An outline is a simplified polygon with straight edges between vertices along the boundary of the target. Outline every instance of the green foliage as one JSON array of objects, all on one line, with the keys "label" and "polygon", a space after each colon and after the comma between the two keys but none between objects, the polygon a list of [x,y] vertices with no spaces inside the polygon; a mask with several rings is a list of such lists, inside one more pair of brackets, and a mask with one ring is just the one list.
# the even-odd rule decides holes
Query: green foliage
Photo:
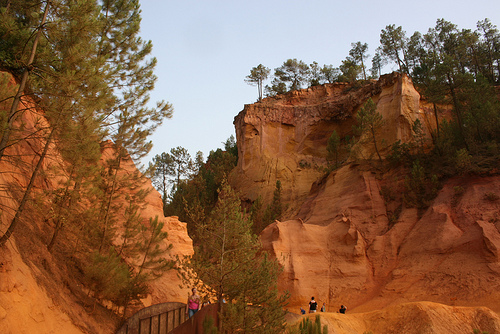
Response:
[{"label": "green foliage", "polygon": [[327,145],[327,160],[331,161],[335,161],[335,167],[338,166],[338,161],[340,145],[340,138],[337,132],[334,130],[328,140]]},{"label": "green foliage", "polygon": [[158,215],[154,219],[150,217],[148,226],[143,225],[140,231],[141,237],[139,238],[137,246],[140,257],[142,258],[140,264],[137,268],[138,275],[142,274],[146,274],[148,278],[155,278],[159,277],[167,270],[171,269],[173,266],[173,262],[166,259],[166,255],[172,247],[172,244],[165,245],[168,233],[162,231],[164,223],[158,221]]},{"label": "green foliage", "polygon": [[224,150],[228,153],[236,157],[237,160],[238,156],[238,149],[235,137],[233,136],[235,135],[230,135],[230,137],[223,143],[224,145]]},{"label": "green foliage", "polygon": [[374,144],[375,150],[378,156],[380,161],[382,160],[379,151],[377,143],[377,135],[380,129],[383,125],[385,123],[380,113],[376,112],[376,105],[370,97],[356,115],[356,119],[358,124],[354,126],[354,130],[361,136],[366,133],[370,139]]},{"label": "green foliage", "polygon": [[252,226],[252,230],[254,234],[259,235],[262,230],[267,226],[264,220],[264,212],[263,208],[262,197],[259,195],[258,197],[252,204],[249,211],[251,221],[253,222]]},{"label": "green foliage", "polygon": [[334,68],[333,65],[325,65],[321,68],[320,72],[321,71],[322,78],[325,82],[329,83],[333,83],[339,81],[340,70],[338,68]]},{"label": "green foliage", "polygon": [[473,334],[489,334],[489,332],[478,330],[480,329],[473,329]]},{"label": "green foliage", "polygon": [[121,258],[117,254],[114,249],[111,248],[108,253],[103,255],[97,252],[92,253],[90,259],[90,265],[84,267],[84,273],[86,278],[90,284],[91,289],[101,298],[112,300],[118,299],[123,290],[127,289],[131,281],[131,274],[126,264],[122,262]]},{"label": "green foliage", "polygon": [[420,163],[419,160],[413,162],[409,177],[406,178],[405,185],[406,190],[404,194],[404,200],[406,205],[410,207],[415,207],[422,209],[427,207],[432,199],[436,196],[440,186],[437,177],[435,174],[428,176],[424,168]]},{"label": "green foliage", "polygon": [[372,78],[376,78],[380,77],[382,73],[381,72],[382,68],[387,64],[387,62],[382,56],[379,49],[378,48],[376,53],[372,59],[372,68],[370,69],[371,75]]},{"label": "green foliage", "polygon": [[351,50],[349,51],[349,55],[361,70],[363,74],[363,80],[367,80],[365,62],[368,55],[367,56],[368,44],[366,43],[362,43],[358,41],[359,42],[353,43],[351,43]]},{"label": "green foliage", "polygon": [[263,91],[263,82],[268,78],[270,71],[270,69],[266,67],[261,64],[260,63],[257,67],[253,67],[250,72],[250,76],[249,74],[245,79],[246,80],[244,81],[253,86],[257,86],[258,88],[258,101],[262,101]]},{"label": "green foliage", "polygon": [[386,59],[396,62],[399,67],[400,72],[404,72],[408,73],[408,66],[405,58],[407,45],[408,41],[404,31],[401,26],[397,27],[393,24],[391,25],[387,25],[385,29],[381,30],[380,39],[381,46],[379,47],[380,55]]},{"label": "green foliage", "polygon": [[201,221],[213,208],[218,198],[218,189],[221,185],[223,180],[237,164],[237,147],[233,135],[224,143],[226,151],[219,149],[210,152],[205,164],[199,159],[197,163],[189,162],[183,167],[188,169],[185,174],[181,174],[180,181],[178,185],[168,197],[164,210],[166,216],[174,215],[179,217],[180,220],[187,222],[189,235],[193,238],[194,243],[198,243],[197,234],[197,222]]},{"label": "green foliage", "polygon": [[358,80],[358,78],[362,70],[361,66],[357,64],[357,63],[353,58],[349,57],[346,58],[346,59],[342,61],[342,63],[339,67],[341,74],[339,77],[339,81],[352,83]]},{"label": "green foliage", "polygon": [[297,90],[302,88],[302,85],[307,82],[307,78],[309,74],[309,66],[305,63],[294,58],[295,59],[289,59],[284,62],[282,66],[275,69],[274,75],[273,86],[275,82],[281,83],[285,83],[287,86],[287,91]]},{"label": "green foliage", "polygon": [[316,315],[315,320],[313,323],[308,317],[302,319],[298,326],[293,327],[288,330],[288,334],[327,334],[328,332],[328,327],[327,325],[321,326],[321,322],[320,315]]},{"label": "green foliage", "polygon": [[[275,221],[281,219],[284,209],[283,205],[281,201],[281,190],[282,192],[281,184],[281,180],[276,181],[275,189],[273,193],[273,197],[271,203],[267,207],[264,213],[263,218],[263,228],[264,228]],[[259,231],[259,233],[263,230]]]},{"label": "green foliage", "polygon": [[309,82],[309,86],[320,86],[323,80],[323,75],[321,69],[319,65],[315,60],[313,63],[309,65],[309,76],[308,80]]},{"label": "green foliage", "polygon": [[[167,268],[156,245],[164,241],[165,236],[156,218],[146,227],[139,213],[147,193],[141,189],[146,179],[139,173],[124,172],[123,163],[143,157],[151,148],[150,135],[167,118],[171,117],[173,110],[170,104],[160,101],[152,108],[147,105],[156,80],[154,72],[156,60],[150,57],[152,43],[139,37],[141,19],[139,2],[135,0],[87,1],[42,1],[38,2],[19,0],[0,3],[0,68],[9,70],[20,83],[15,91],[6,90],[3,73],[0,84],[6,96],[1,96],[2,110],[10,110],[13,117],[0,116],[0,160],[5,148],[20,143],[38,148],[38,143],[44,144],[36,153],[38,159],[32,169],[31,179],[20,200],[10,227],[24,214],[24,205],[31,196],[31,186],[41,172],[49,148],[58,150],[65,161],[43,169],[45,179],[63,180],[51,191],[39,195],[35,206],[54,228],[54,233],[47,247],[54,252],[59,251],[62,258],[70,253],[77,266],[82,267],[95,295],[125,307],[131,300],[141,298],[147,291],[147,281]],[[27,94],[33,96],[48,123],[37,122],[32,129],[14,119],[31,110],[16,107],[15,103]],[[126,255],[136,259],[138,264],[126,264],[121,257]],[[2,244],[11,235],[6,233],[0,240]],[[10,161],[17,161],[20,156],[12,156]],[[103,155],[108,161],[100,161]]]},{"label": "green foliage", "polygon": [[[287,296],[279,295],[277,288],[277,278],[281,270],[279,264],[274,260],[270,260],[266,253],[261,252],[261,247],[256,236],[251,231],[251,221],[242,212],[240,201],[237,195],[224,180],[219,191],[218,202],[206,220],[197,224],[199,244],[195,249],[195,253],[192,257],[182,260],[181,273],[188,283],[199,282],[199,290],[219,302],[219,315],[223,332],[232,333],[242,330],[248,333],[275,333],[284,327],[284,312],[283,307]],[[221,303],[224,298],[228,303]]]},{"label": "green foliage", "polygon": [[153,159],[152,163],[150,163],[149,170],[151,174],[151,178],[153,186],[159,191],[162,196],[162,200],[165,206],[166,205],[171,182],[171,178],[174,174],[174,162],[172,157],[170,154],[163,152],[163,153],[156,155]]},{"label": "green foliage", "polygon": [[397,140],[391,147],[391,150],[387,158],[393,165],[397,165],[401,164],[406,165],[412,161],[412,156],[410,150],[410,145],[406,143],[401,143],[401,140]]},{"label": "green foliage", "polygon": [[499,198],[500,200],[500,196],[497,194],[493,192],[488,192],[484,194],[484,199],[488,201],[493,202],[498,201]]},{"label": "green foliage", "polygon": [[216,334],[218,333],[217,329],[215,325],[215,322],[212,316],[209,315],[204,318],[202,326],[203,328],[203,333],[206,334]]},{"label": "green foliage", "polygon": [[458,170],[462,173],[467,173],[471,170],[472,158],[471,156],[465,148],[462,148],[456,152],[455,158],[455,162]]}]

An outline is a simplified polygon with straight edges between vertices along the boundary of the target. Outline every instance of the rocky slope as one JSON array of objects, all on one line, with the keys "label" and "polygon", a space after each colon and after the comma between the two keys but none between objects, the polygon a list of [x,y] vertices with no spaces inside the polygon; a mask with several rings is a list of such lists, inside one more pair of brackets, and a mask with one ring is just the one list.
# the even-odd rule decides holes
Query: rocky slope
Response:
[{"label": "rocky slope", "polygon": [[398,216],[387,198],[397,195],[403,177],[399,175],[383,175],[380,170],[356,161],[374,156],[373,144],[354,147],[350,162],[325,177],[326,141],[334,129],[342,136],[350,134],[356,111],[371,97],[386,122],[378,141],[384,144],[381,155],[387,155],[389,146],[397,140],[407,142],[412,138],[411,126],[417,118],[424,124],[427,135],[436,126],[432,108],[423,102],[408,77],[392,74],[358,87],[336,84],[302,90],[247,106],[235,119],[240,158],[230,180],[247,200],[255,200],[258,194],[270,200],[276,179],[282,182],[284,202],[290,205],[287,220],[270,225],[261,235],[264,247],[278,258],[284,267],[279,286],[291,293],[290,309],[306,308],[311,296],[331,309],[337,309],[343,303],[356,312],[371,311],[406,302],[429,301],[450,305],[483,306],[499,312],[500,265],[499,261],[500,237],[500,180],[499,176],[455,178],[446,182],[426,212],[400,206]]},{"label": "rocky slope", "polygon": [[[284,201],[289,204],[288,219],[271,225],[260,235],[264,247],[281,261],[285,270],[280,279],[280,288],[291,293],[289,308],[293,313],[306,306],[312,295],[320,304],[325,303],[328,312],[322,315],[323,322],[329,325],[330,333],[470,333],[474,328],[493,333],[500,332],[499,303],[500,268],[499,263],[500,235],[500,180],[499,176],[459,177],[446,182],[426,212],[404,207],[396,216],[394,203],[387,199],[397,195],[401,175],[385,175],[371,165],[357,162],[374,155],[373,147],[369,145],[354,147],[350,162],[332,173],[325,175],[327,139],[334,129],[342,136],[350,135],[356,112],[370,96],[387,122],[379,140],[385,139],[381,154],[387,154],[387,148],[396,140],[408,141],[411,137],[411,125],[416,118],[425,125],[427,134],[435,124],[433,110],[422,101],[407,77],[393,74],[362,85],[332,84],[294,92],[247,106],[235,119],[240,160],[230,179],[246,200],[252,201],[262,194],[265,203],[271,198],[277,180],[282,181]],[[75,278],[68,277],[66,268],[56,256],[45,249],[54,227],[40,217],[29,215],[19,225],[14,236],[0,251],[0,333],[112,333],[116,321],[101,308],[92,309],[92,301]],[[184,301],[187,291],[178,287],[180,282],[173,271],[151,284],[152,294],[142,302],[146,305],[167,301]],[[175,217],[163,218],[173,256],[191,254],[193,249],[184,224]],[[4,160],[0,165],[0,187],[25,187],[31,170]],[[36,160],[43,143],[34,138],[9,148],[11,155],[23,156],[29,168]],[[51,165],[63,163],[53,147],[43,169],[48,172],[35,183],[37,191],[51,188],[60,180],[48,177]],[[161,196],[148,183],[143,187],[152,190],[142,211],[145,217],[162,216]],[[30,101],[24,101],[28,111],[22,114],[25,130],[46,125],[41,114]],[[3,232],[12,216],[16,198],[0,195],[2,210],[0,227]],[[126,158],[124,174],[137,172],[133,162]],[[348,315],[334,314],[341,303],[348,306]],[[106,143],[103,147],[103,158],[113,156],[113,150]]]},{"label": "rocky slope", "polygon": [[[321,323],[328,326],[329,333],[354,334],[364,333],[381,334],[430,334],[473,333],[475,329],[483,333],[500,333],[500,318],[498,314],[485,307],[454,307],[428,302],[419,302],[417,303],[407,303],[389,307],[385,309],[369,312],[351,314],[348,310],[347,314],[331,313],[321,313]],[[309,317],[312,322],[316,319],[314,314],[304,316]]]}]

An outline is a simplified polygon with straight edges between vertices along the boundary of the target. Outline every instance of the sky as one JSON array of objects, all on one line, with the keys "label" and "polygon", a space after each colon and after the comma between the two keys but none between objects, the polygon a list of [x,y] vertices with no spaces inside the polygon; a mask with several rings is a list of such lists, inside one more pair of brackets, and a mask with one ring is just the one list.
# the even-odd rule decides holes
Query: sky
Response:
[{"label": "sky", "polygon": [[[424,33],[435,25],[437,19],[442,18],[457,25],[459,29],[466,28],[474,30],[478,21],[487,18],[500,28],[500,0],[420,0],[416,1],[386,0],[300,0],[141,0],[141,37],[153,43],[153,55],[158,61],[155,73],[158,78],[155,89],[151,94],[151,107],[156,101],[163,100],[170,102],[174,109],[173,118],[164,121],[151,138],[154,146],[150,154],[140,162],[146,165],[157,155],[179,146],[186,148],[194,159],[196,151],[201,151],[206,159],[211,150],[223,147],[223,143],[235,132],[233,122],[235,116],[248,104],[254,103],[258,97],[257,87],[248,85],[244,80],[252,68],[261,64],[273,70],[282,65],[285,60],[295,58],[309,64],[315,61],[321,66],[328,63],[337,68],[348,55],[352,42],[368,43],[369,49],[368,54],[373,56],[379,44],[381,30],[391,24],[402,26],[409,38],[415,31]],[[397,68],[389,67],[385,70],[389,72]]]}]

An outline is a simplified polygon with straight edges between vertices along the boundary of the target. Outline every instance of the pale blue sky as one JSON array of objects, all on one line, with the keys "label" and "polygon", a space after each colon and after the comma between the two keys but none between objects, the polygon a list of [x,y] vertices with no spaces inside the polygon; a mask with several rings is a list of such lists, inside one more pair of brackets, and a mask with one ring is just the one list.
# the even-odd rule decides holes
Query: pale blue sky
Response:
[{"label": "pale blue sky", "polygon": [[149,162],[153,156],[179,146],[186,148],[194,158],[196,151],[203,151],[205,159],[210,150],[216,150],[234,132],[233,119],[246,105],[257,100],[257,88],[244,83],[244,79],[252,67],[262,64],[272,70],[290,58],[296,58],[309,64],[316,60],[320,65],[330,64],[337,68],[348,54],[352,43],[359,41],[369,44],[369,54],[373,55],[379,43],[380,31],[390,24],[403,27],[409,37],[416,31],[423,33],[435,25],[437,18],[443,18],[463,28],[475,29],[477,21],[489,18],[493,24],[500,26],[500,0],[477,0],[473,1],[451,0],[388,1],[356,0],[266,0],[141,0],[142,16],[141,37],[154,43],[153,55],[158,59],[156,73],[158,80],[151,102],[163,99],[173,104],[175,110],[173,118],[165,121],[152,138],[154,145],[153,150],[143,163]]}]

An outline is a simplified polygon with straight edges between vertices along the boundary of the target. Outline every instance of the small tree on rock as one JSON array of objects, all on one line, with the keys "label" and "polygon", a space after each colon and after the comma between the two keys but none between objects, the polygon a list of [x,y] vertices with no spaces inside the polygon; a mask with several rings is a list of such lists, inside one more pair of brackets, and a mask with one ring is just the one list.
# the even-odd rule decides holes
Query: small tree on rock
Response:
[{"label": "small tree on rock", "polygon": [[261,64],[260,63],[257,67],[253,67],[250,72],[250,75],[246,76],[245,81],[249,84],[253,86],[257,86],[258,90],[258,101],[262,101],[263,91],[263,81],[267,79],[269,75],[270,71],[270,69],[266,67]]},{"label": "small tree on rock", "polygon": [[370,97],[362,108],[357,113],[356,117],[358,124],[355,129],[362,137],[365,132],[368,132],[370,138],[374,144],[375,150],[380,161],[382,160],[377,143],[377,136],[378,132],[384,123],[384,121],[381,114],[376,111],[376,105]]}]

